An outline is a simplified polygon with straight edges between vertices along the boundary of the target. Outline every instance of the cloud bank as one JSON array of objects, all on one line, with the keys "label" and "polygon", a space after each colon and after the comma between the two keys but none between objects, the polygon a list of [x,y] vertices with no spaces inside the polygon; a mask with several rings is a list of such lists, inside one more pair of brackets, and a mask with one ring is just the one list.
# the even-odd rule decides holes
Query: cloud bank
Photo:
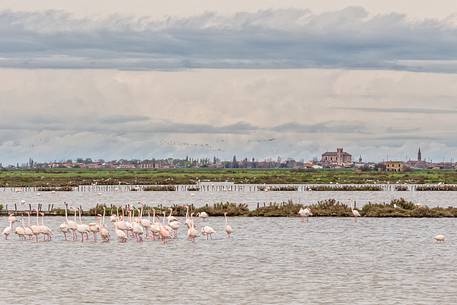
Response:
[{"label": "cloud bank", "polygon": [[76,17],[63,11],[28,12],[0,11],[0,67],[29,68],[94,68],[135,70],[205,68],[321,68],[376,69],[456,73],[457,69],[457,17],[453,16],[443,19],[427,19],[412,21],[406,16],[394,13],[373,15],[361,7],[348,7],[341,10],[316,14],[309,10],[296,9],[266,10],[250,13],[238,13],[231,16],[223,16],[211,13],[185,18],[170,17],[160,20],[144,17],[132,17],[117,15],[102,18],[88,17]]},{"label": "cloud bank", "polygon": [[109,159],[129,158],[198,157],[219,157],[230,160],[235,154],[239,158],[292,158],[309,160],[328,150],[343,147],[357,158],[360,154],[364,159],[382,161],[387,155],[395,159],[414,158],[417,148],[421,145],[424,157],[437,160],[457,158],[457,133],[455,129],[456,116],[457,78],[456,74],[405,72],[401,71],[308,69],[300,70],[253,70],[223,69],[168,71],[69,70],[61,69],[0,69],[0,162],[6,164],[26,161],[30,157],[38,161],[61,160],[85,157]]}]

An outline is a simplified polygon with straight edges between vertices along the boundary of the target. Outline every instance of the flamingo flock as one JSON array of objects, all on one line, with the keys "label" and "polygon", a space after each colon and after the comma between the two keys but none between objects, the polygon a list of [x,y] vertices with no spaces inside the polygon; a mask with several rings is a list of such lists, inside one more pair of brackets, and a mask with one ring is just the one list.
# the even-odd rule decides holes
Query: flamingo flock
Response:
[{"label": "flamingo flock", "polygon": [[[143,217],[143,204],[138,207],[128,206],[127,213],[121,207],[121,214],[118,207],[116,213],[109,216],[109,225],[105,222],[107,209],[103,208],[103,214],[96,215],[95,222],[85,223],[82,217],[82,207],[76,208],[65,203],[65,216],[64,220],[58,227],[57,231],[61,233],[65,241],[79,241],[83,243],[91,240],[96,243],[99,239],[103,242],[107,242],[114,239],[121,243],[125,243],[131,240],[138,242],[142,242],[146,240],[157,240],[165,244],[172,240],[178,239],[178,233],[181,227],[181,223],[179,219],[173,215],[173,209],[169,208],[169,213],[163,212],[161,219],[156,216],[156,210],[152,208],[152,218],[149,211],[147,217]],[[37,209],[26,213],[27,217],[27,225],[23,216],[20,220],[20,225],[15,228],[14,233],[18,236],[20,240],[29,240],[40,241],[40,236],[42,241],[51,241],[55,234],[45,223],[44,214]],[[187,229],[186,237],[190,241],[195,242],[200,235],[209,240],[217,233],[215,229],[208,225],[204,225],[199,232],[193,213],[189,213],[189,206],[185,206],[186,210],[184,224]],[[6,240],[12,236],[14,225],[18,220],[14,214],[9,214],[8,219],[9,225],[1,232]],[[224,228],[227,238],[231,238],[234,231],[228,222],[227,213],[224,213]],[[196,216],[204,222],[210,217],[205,211]],[[31,222],[32,213],[36,218],[34,223]],[[69,216],[69,212],[73,212],[73,220]],[[110,232],[115,232],[113,237]]]}]

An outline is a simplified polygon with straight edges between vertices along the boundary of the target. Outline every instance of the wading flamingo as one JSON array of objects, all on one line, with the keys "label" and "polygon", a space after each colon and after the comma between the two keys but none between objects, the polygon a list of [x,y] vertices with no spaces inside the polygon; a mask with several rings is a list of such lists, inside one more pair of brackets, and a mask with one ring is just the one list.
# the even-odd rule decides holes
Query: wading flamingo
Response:
[{"label": "wading flamingo", "polygon": [[195,242],[196,237],[198,237],[198,230],[195,229],[194,224],[192,217],[193,217],[193,213],[191,213],[190,218],[190,228],[188,230],[187,235],[188,239],[194,242]]},{"label": "wading flamingo", "polygon": [[[69,220],[67,215],[66,217],[67,227],[67,228],[72,231],[72,239],[74,242],[77,238],[77,225],[78,227],[77,218],[77,209],[73,207],[71,207],[69,208],[74,210],[74,220]],[[67,212],[68,209],[68,205],[69,204],[65,203],[65,208]]]},{"label": "wading flamingo", "polygon": [[116,222],[115,224],[114,222],[115,232],[115,233],[119,242],[123,243],[127,242],[127,235],[124,231],[119,229],[118,226],[118,222]]},{"label": "wading flamingo", "polygon": [[50,241],[52,237],[52,231],[49,227],[44,224],[44,213],[41,213],[42,218],[42,222],[40,227],[41,233],[43,236],[43,237],[45,241],[47,236],[47,240]]},{"label": "wading flamingo", "polygon": [[7,239],[8,241],[8,236],[11,234],[12,230],[12,222],[9,222],[9,226],[4,229],[2,233],[4,236],[6,241]]},{"label": "wading flamingo", "polygon": [[27,227],[24,228],[25,232],[25,234],[30,240],[33,236],[33,233],[30,227],[31,225],[31,213],[29,212],[27,212],[28,216],[28,223]]},{"label": "wading flamingo", "polygon": [[215,234],[216,232],[212,227],[208,226],[204,226],[201,230],[202,236],[203,234],[204,236],[205,234],[207,241],[209,236],[212,240],[212,234]]},{"label": "wading flamingo", "polygon": [[304,222],[305,217],[306,218],[306,222],[308,222],[308,217],[313,215],[310,209],[308,208],[300,208],[299,213],[298,211],[299,216],[303,219],[300,221]]},{"label": "wading flamingo", "polygon": [[185,223],[188,229],[190,228],[193,223],[193,219],[192,221],[189,217],[189,207],[188,205],[184,206],[186,207],[186,210]]},{"label": "wading flamingo", "polygon": [[107,208],[103,207],[103,211],[102,222],[100,228],[100,235],[103,241],[109,241],[110,237],[109,231],[108,230],[105,225],[105,217],[106,209]]},{"label": "wading flamingo", "polygon": [[[135,221],[135,210],[133,210],[133,217],[134,221],[132,223],[132,231],[134,236],[138,242],[144,241],[143,240],[144,229],[143,226],[139,223],[141,223],[141,221],[138,217]],[[140,213],[139,209],[138,212]]]},{"label": "wading flamingo", "polygon": [[[67,240],[67,234],[69,230],[68,225],[68,221],[67,208],[65,205],[65,220],[61,225],[60,223],[59,229],[64,235],[64,239]],[[65,204],[66,206],[66,203]]]},{"label": "wading flamingo", "polygon": [[170,231],[167,229],[165,224],[166,214],[167,213],[163,212],[163,223],[160,227],[160,229],[159,234],[160,238],[164,244],[168,241],[167,240],[170,236]]},{"label": "wading flamingo", "polygon": [[83,224],[82,222],[81,211],[81,207],[79,210],[79,223],[77,226],[77,230],[81,235],[81,242],[85,241],[84,240],[84,236],[86,236],[86,240],[88,239],[89,227],[87,224]]},{"label": "wading flamingo", "polygon": [[36,223],[35,225],[31,225],[30,228],[32,231],[32,232],[36,239],[36,242],[38,242],[39,234],[41,234],[41,229],[39,223],[39,212],[37,207],[36,214]]},{"label": "wading flamingo", "polygon": [[204,220],[206,220],[209,216],[206,212],[202,211],[204,212],[199,212],[197,215],[198,217]]},{"label": "wading flamingo", "polygon": [[152,223],[150,228],[151,232],[151,236],[154,241],[157,238],[155,237],[160,237],[160,222],[157,222],[156,219],[156,213],[154,207],[153,210],[153,216]]},{"label": "wading flamingo", "polygon": [[361,216],[359,212],[356,208],[356,203],[354,200],[354,206],[351,210],[354,217],[354,222],[357,222],[357,218]]},{"label": "wading flamingo", "polygon": [[21,219],[21,226],[16,227],[15,232],[16,235],[20,237],[20,238],[24,240],[25,238],[26,240],[25,229],[24,222],[22,218]]},{"label": "wading flamingo", "polygon": [[230,238],[232,233],[233,233],[233,229],[232,229],[231,225],[228,224],[227,213],[227,212],[224,213],[225,221],[225,231],[227,235],[227,238]]},{"label": "wading flamingo", "polygon": [[96,241],[96,236],[97,234],[100,230],[100,220],[102,215],[98,214],[97,214],[96,218],[96,222],[94,223],[89,223],[88,227],[90,232],[93,234],[94,241]]}]

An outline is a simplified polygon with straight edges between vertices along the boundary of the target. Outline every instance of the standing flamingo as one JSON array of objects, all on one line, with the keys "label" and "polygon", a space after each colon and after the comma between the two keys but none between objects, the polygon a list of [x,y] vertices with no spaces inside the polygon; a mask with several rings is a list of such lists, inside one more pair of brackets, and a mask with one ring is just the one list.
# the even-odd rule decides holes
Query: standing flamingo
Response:
[{"label": "standing flamingo", "polygon": [[26,239],[25,228],[23,219],[21,217],[21,226],[16,227],[15,232],[15,234],[21,238],[22,240]]},{"label": "standing flamingo", "polygon": [[47,240],[50,241],[52,236],[52,231],[49,227],[44,224],[44,213],[41,213],[42,218],[42,222],[40,227],[41,233],[43,236],[43,237],[45,241],[47,236]]},{"label": "standing flamingo", "polygon": [[96,222],[94,223],[89,223],[88,227],[90,232],[93,234],[94,241],[96,241],[96,238],[97,234],[100,230],[100,225],[101,215],[99,214],[97,214],[96,218]]},{"label": "standing flamingo", "polygon": [[163,212],[163,223],[160,227],[159,235],[161,239],[164,244],[168,241],[167,240],[170,236],[170,231],[166,228],[165,223],[166,214],[167,213]]},{"label": "standing flamingo", "polygon": [[195,229],[194,224],[192,217],[193,217],[193,213],[191,213],[190,218],[190,228],[188,230],[187,236],[189,240],[195,242],[196,237],[198,237],[198,230]]},{"label": "standing flamingo", "polygon": [[308,217],[313,215],[310,209],[309,208],[305,208],[301,207],[298,213],[299,215],[302,219],[301,221],[304,222],[305,217],[306,218],[306,222],[308,222]]},{"label": "standing flamingo", "polygon": [[11,234],[12,230],[12,222],[9,222],[9,226],[4,229],[2,233],[5,237],[5,240],[8,240],[8,236]]},{"label": "standing flamingo", "polygon": [[354,206],[355,207],[351,208],[352,213],[354,217],[354,222],[357,222],[357,218],[361,216],[359,212],[356,208],[356,203],[354,200]]},{"label": "standing flamingo", "polygon": [[118,222],[115,222],[114,225],[115,229],[115,233],[119,242],[123,243],[127,242],[127,234],[122,230],[118,228]]},{"label": "standing flamingo", "polygon": [[210,216],[204,211],[202,212],[200,212],[196,215],[199,217],[203,219],[204,220],[205,220]]},{"label": "standing flamingo", "polygon": [[209,236],[212,240],[212,234],[215,234],[216,232],[212,227],[208,226],[203,226],[205,227],[202,227],[201,232],[203,236],[205,234],[207,241]]},{"label": "standing flamingo", "polygon": [[85,241],[84,240],[84,236],[86,236],[86,240],[88,239],[89,227],[87,224],[83,224],[82,222],[81,213],[81,207],[79,210],[79,223],[77,226],[77,230],[81,235],[81,242]]},{"label": "standing flamingo", "polygon": [[33,236],[33,233],[30,227],[31,225],[31,213],[29,212],[27,212],[28,216],[28,225],[24,228],[25,232],[25,234],[30,240]]},{"label": "standing flamingo", "polygon": [[190,227],[193,222],[194,221],[189,218],[189,207],[188,205],[184,206],[186,207],[186,210],[185,223],[189,230]]},{"label": "standing flamingo", "polygon": [[110,235],[108,230],[105,225],[105,217],[106,209],[107,208],[103,207],[103,211],[102,222],[100,228],[100,235],[103,241],[109,241]]},{"label": "standing flamingo", "polygon": [[[143,239],[142,237],[144,233],[144,229],[142,225],[141,226],[141,221],[138,217],[135,221],[135,210],[133,210],[133,219],[134,219],[132,223],[132,232],[137,241],[139,242],[143,241]],[[139,212],[140,214],[140,211]]]},{"label": "standing flamingo", "polygon": [[[72,239],[74,242],[77,238],[77,225],[78,227],[77,218],[77,209],[73,207],[71,207],[69,208],[74,210],[74,218],[73,220],[69,220],[67,216],[66,220],[68,229],[72,231]],[[67,210],[68,208],[68,204],[65,203],[65,209]]]},{"label": "standing flamingo", "polygon": [[[65,205],[65,220],[61,225],[60,223],[59,229],[64,235],[64,239],[67,240],[67,234],[69,230],[68,225],[68,221],[67,208]],[[65,204],[66,206],[66,203]]]},{"label": "standing flamingo", "polygon": [[154,207],[153,210],[153,216],[152,223],[150,228],[151,232],[151,236],[154,241],[157,238],[155,237],[160,237],[160,222],[157,222],[156,219],[156,213]]},{"label": "standing flamingo", "polygon": [[30,228],[32,231],[32,232],[36,239],[36,242],[38,242],[39,234],[41,234],[41,230],[38,219],[39,219],[39,212],[37,207],[36,214],[36,223],[35,225],[31,225]]},{"label": "standing flamingo", "polygon": [[228,224],[227,213],[227,212],[224,213],[225,221],[225,229],[227,236],[227,238],[230,238],[232,233],[233,233],[233,229],[232,229],[231,225]]}]

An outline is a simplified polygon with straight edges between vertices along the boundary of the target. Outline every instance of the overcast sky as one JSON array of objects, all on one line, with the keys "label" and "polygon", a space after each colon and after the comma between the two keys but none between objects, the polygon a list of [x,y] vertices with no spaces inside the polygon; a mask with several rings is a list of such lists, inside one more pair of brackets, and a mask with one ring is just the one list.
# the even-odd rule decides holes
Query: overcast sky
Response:
[{"label": "overcast sky", "polygon": [[331,1],[271,1],[171,1],[114,1],[4,1],[0,4],[0,161],[5,164],[25,161],[30,157],[40,161],[85,157],[112,159],[124,158],[197,157],[220,157],[229,160],[235,153],[238,157],[311,159],[326,151],[342,146],[356,157],[372,160],[415,158],[418,146],[422,148],[423,156],[439,161],[457,158],[457,132],[454,127],[457,116],[457,6],[455,1],[440,1],[440,5],[431,5],[426,2],[386,1]]}]

